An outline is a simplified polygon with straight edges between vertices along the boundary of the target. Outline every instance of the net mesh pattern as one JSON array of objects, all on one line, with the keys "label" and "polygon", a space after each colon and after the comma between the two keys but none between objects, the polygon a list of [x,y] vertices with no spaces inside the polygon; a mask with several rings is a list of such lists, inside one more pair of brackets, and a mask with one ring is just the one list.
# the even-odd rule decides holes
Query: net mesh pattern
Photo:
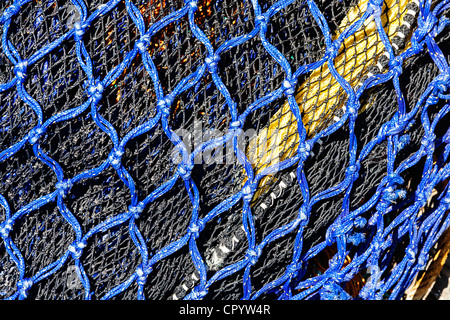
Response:
[{"label": "net mesh pattern", "polygon": [[[325,1],[299,0],[261,1],[201,0],[101,1],[11,0],[0,3],[0,252],[0,297],[9,299],[400,299],[427,262],[430,250],[449,225],[450,192],[448,188],[450,143],[448,91],[450,84],[449,1],[357,0]],[[262,154],[251,152],[254,146],[264,149]]]}]

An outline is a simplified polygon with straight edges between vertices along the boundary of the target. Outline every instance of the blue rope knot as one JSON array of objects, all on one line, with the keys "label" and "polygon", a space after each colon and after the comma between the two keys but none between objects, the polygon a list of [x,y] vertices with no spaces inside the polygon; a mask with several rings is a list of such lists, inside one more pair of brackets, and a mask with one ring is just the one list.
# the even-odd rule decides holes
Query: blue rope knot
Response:
[{"label": "blue rope knot", "polygon": [[418,21],[418,37],[419,41],[425,37],[426,35],[431,34],[431,32],[438,22],[439,21],[433,11],[430,11],[426,16],[420,15]]},{"label": "blue rope knot", "polygon": [[287,79],[285,79],[282,84],[282,89],[284,93],[288,96],[293,95],[295,92],[295,85],[296,85],[295,81],[290,81]]},{"label": "blue rope knot", "polygon": [[267,30],[267,19],[265,15],[259,15],[255,17],[255,27],[257,28],[261,28],[259,29],[263,31],[264,34]]},{"label": "blue rope knot", "polygon": [[0,236],[4,239],[8,238],[9,236],[9,234],[12,229],[13,221],[9,219],[0,224]]},{"label": "blue rope knot", "polygon": [[17,282],[17,288],[20,293],[20,295],[22,298],[26,298],[29,290],[33,284],[33,283],[32,279],[28,278],[23,278]]},{"label": "blue rope knot", "polygon": [[80,39],[84,34],[86,30],[87,25],[83,25],[79,22],[81,21],[78,21],[74,23],[75,34],[76,40],[80,40]]},{"label": "blue rope knot", "polygon": [[299,144],[298,151],[302,161],[304,161],[309,157],[311,148],[310,144],[307,142],[303,142]]},{"label": "blue rope knot", "polygon": [[416,257],[416,253],[414,251],[410,246],[406,251],[406,255],[407,257],[410,262],[414,262]]},{"label": "blue rope knot", "polygon": [[359,174],[358,173],[360,169],[360,164],[361,163],[357,162],[355,164],[350,166],[346,168],[345,175],[350,178],[354,181],[358,178]]},{"label": "blue rope knot", "polygon": [[401,121],[397,118],[394,118],[389,121],[383,124],[380,128],[379,132],[377,136],[378,142],[380,142],[384,140],[388,135],[398,134],[403,131],[404,127],[400,127],[407,122],[405,120]]},{"label": "blue rope knot", "polygon": [[423,254],[425,255],[419,255],[417,267],[418,267],[418,270],[425,270],[426,265],[428,261],[428,254]]},{"label": "blue rope knot", "polygon": [[146,268],[143,267],[142,264],[138,266],[136,270],[136,273],[138,277],[137,281],[138,285],[142,286],[146,284],[145,283],[147,279],[148,273],[149,275],[152,271],[153,270],[152,267]]},{"label": "blue rope knot", "polygon": [[303,223],[307,221],[308,219],[308,208],[307,204],[304,203],[300,208],[299,210],[299,214],[298,221],[301,223]]},{"label": "blue rope knot", "polygon": [[167,118],[170,114],[170,106],[172,103],[171,99],[167,96],[163,99],[158,101],[157,106],[157,111],[160,112],[161,112],[163,118]]},{"label": "blue rope knot", "polygon": [[359,114],[358,113],[357,109],[353,107],[353,104],[352,104],[348,106],[346,110],[349,114],[355,117]]},{"label": "blue rope knot", "polygon": [[401,55],[399,55],[389,61],[389,68],[394,72],[396,76],[399,76],[402,72],[403,59]]},{"label": "blue rope knot", "polygon": [[249,249],[246,254],[246,258],[248,258],[250,263],[252,266],[256,264],[261,254],[261,250],[258,246],[256,249],[257,250],[251,249]]},{"label": "blue rope knot", "polygon": [[236,133],[237,132],[241,129],[242,123],[242,121],[241,120],[238,120],[231,122],[229,125],[230,130]]},{"label": "blue rope knot", "polygon": [[28,140],[31,145],[34,145],[40,138],[45,132],[45,128],[43,127],[33,127],[35,128],[31,129],[28,135]]},{"label": "blue rope knot", "polygon": [[188,227],[188,233],[189,233],[194,236],[195,240],[196,239],[199,237],[200,233],[204,228],[205,225],[203,221],[201,220],[198,221],[193,223]]},{"label": "blue rope knot", "polygon": [[148,34],[144,34],[135,44],[135,45],[138,49],[141,54],[145,52],[146,52],[147,49],[150,43],[150,37]]},{"label": "blue rope knot", "polygon": [[78,260],[81,257],[83,249],[87,246],[86,242],[82,241],[76,242],[78,241],[74,241],[71,245],[69,245],[68,249],[72,256],[74,260]]},{"label": "blue rope knot", "polygon": [[383,0],[369,0],[368,7],[369,8],[371,8],[373,16],[380,16],[381,14],[381,9],[383,4]]},{"label": "blue rope knot", "polygon": [[424,146],[425,150],[430,151],[433,147],[433,142],[435,141],[436,135],[432,133],[426,133],[423,138],[421,142],[422,145]]},{"label": "blue rope knot", "polygon": [[18,13],[20,13],[19,12],[21,8],[20,6],[16,4],[12,4],[12,5],[5,9],[5,10],[3,13],[3,21],[10,19],[10,18]]},{"label": "blue rope knot", "polygon": [[435,90],[439,95],[439,93],[444,94],[442,93],[448,92],[446,91],[450,88],[450,84],[449,81],[445,81],[439,80],[436,83]]},{"label": "blue rope knot", "polygon": [[65,197],[68,193],[72,186],[73,185],[70,180],[66,179],[62,179],[64,180],[58,181],[55,185],[56,189],[60,190],[59,191],[59,194],[63,197]]},{"label": "blue rope knot", "polygon": [[102,94],[104,90],[104,86],[103,86],[102,82],[97,80],[94,84],[89,86],[88,89],[88,94],[92,97],[93,97],[95,101],[98,101],[102,98]]},{"label": "blue rope knot", "polygon": [[206,65],[210,73],[216,73],[217,69],[217,63],[220,59],[220,56],[214,53],[214,54],[209,55],[205,60]]},{"label": "blue rope knot", "polygon": [[182,178],[182,179],[186,181],[190,179],[191,172],[193,168],[193,166],[194,165],[190,164],[181,163],[178,167],[178,172]]},{"label": "blue rope knot", "polygon": [[121,167],[121,158],[124,153],[123,151],[115,147],[110,154],[108,158],[113,168],[117,170]]},{"label": "blue rope knot", "polygon": [[136,205],[132,205],[128,206],[128,212],[133,215],[134,218],[137,219],[141,216],[140,215],[143,211],[145,207],[145,204],[142,202],[140,202]]},{"label": "blue rope knot", "polygon": [[295,263],[291,263],[286,267],[286,271],[288,275],[292,278],[295,278],[298,274],[298,272],[300,268],[300,264]]},{"label": "blue rope knot", "polygon": [[253,194],[252,189],[250,185],[246,185],[242,190],[243,198],[244,201],[249,202],[252,200],[253,196]]},{"label": "blue rope knot", "polygon": [[16,64],[14,68],[14,73],[17,79],[22,83],[25,81],[28,63],[28,61],[26,60],[22,60]]},{"label": "blue rope knot", "polygon": [[337,55],[339,51],[340,47],[340,43],[337,42],[339,41],[333,41],[329,47],[328,45],[325,55],[326,59],[329,59],[334,60]]},{"label": "blue rope knot", "polygon": [[331,230],[332,233],[334,238],[345,235],[351,231],[353,227],[353,222],[351,222],[351,220],[344,221],[346,222],[337,221],[334,226]]}]

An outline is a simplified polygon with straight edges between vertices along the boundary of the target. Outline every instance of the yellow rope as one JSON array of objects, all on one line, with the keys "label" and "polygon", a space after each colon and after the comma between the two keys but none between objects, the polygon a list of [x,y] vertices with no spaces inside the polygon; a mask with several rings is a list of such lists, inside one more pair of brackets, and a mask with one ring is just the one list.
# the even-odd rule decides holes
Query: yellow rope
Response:
[{"label": "yellow rope", "polygon": [[[344,107],[346,93],[329,71],[328,64],[325,63],[312,72],[299,88],[296,98],[308,136],[312,136],[317,130],[321,130],[329,124],[336,109]],[[253,165],[256,174],[260,173],[264,168],[278,163],[294,155],[298,147],[299,139],[296,119],[286,102],[271,118],[268,126],[261,131],[256,138],[251,141],[246,154]],[[362,27],[353,35],[345,39],[334,62],[337,71],[353,88],[357,86],[361,78],[368,73],[368,68],[375,63],[385,50],[384,46],[379,36],[373,19],[368,19]],[[384,29],[390,40],[395,36],[406,12],[407,0],[386,0],[382,9],[381,19]],[[349,26],[360,18],[367,8],[368,0],[361,0],[357,5],[351,8],[334,35],[334,40]],[[255,193],[256,198],[265,190],[260,186],[266,186],[272,177],[268,176],[261,180],[259,190]]]}]

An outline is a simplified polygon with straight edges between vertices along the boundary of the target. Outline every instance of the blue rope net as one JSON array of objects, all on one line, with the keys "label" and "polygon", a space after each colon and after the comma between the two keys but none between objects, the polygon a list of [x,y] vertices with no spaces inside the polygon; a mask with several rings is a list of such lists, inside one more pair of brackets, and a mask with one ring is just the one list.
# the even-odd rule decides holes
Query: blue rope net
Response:
[{"label": "blue rope net", "polygon": [[[450,83],[448,41],[448,1],[414,1],[418,6],[408,45],[400,52],[386,35],[381,18],[385,2],[370,0],[367,9],[336,38],[332,35],[355,2],[332,2],[283,0],[267,4],[260,1],[111,1],[106,2],[17,0],[0,4],[1,43],[0,68],[1,151],[0,226],[1,238],[0,293],[4,299],[42,298],[51,299],[109,299],[113,298],[166,299],[400,299],[419,273],[426,269],[430,251],[449,225],[450,192],[448,188],[450,143],[448,91]],[[237,139],[245,128],[262,129],[286,100],[297,125],[299,142],[293,153],[278,164],[257,172]],[[308,135],[294,90],[313,70],[325,64],[341,87],[345,108],[336,120]],[[342,44],[373,16],[378,34],[390,58],[384,72],[363,78],[356,90],[333,66]],[[205,127],[212,124],[221,134],[207,138],[192,149],[184,144],[177,129],[193,129],[195,118]],[[231,151],[233,165],[197,163],[198,156],[225,146]],[[267,191],[256,197],[262,178],[271,176]]]}]

